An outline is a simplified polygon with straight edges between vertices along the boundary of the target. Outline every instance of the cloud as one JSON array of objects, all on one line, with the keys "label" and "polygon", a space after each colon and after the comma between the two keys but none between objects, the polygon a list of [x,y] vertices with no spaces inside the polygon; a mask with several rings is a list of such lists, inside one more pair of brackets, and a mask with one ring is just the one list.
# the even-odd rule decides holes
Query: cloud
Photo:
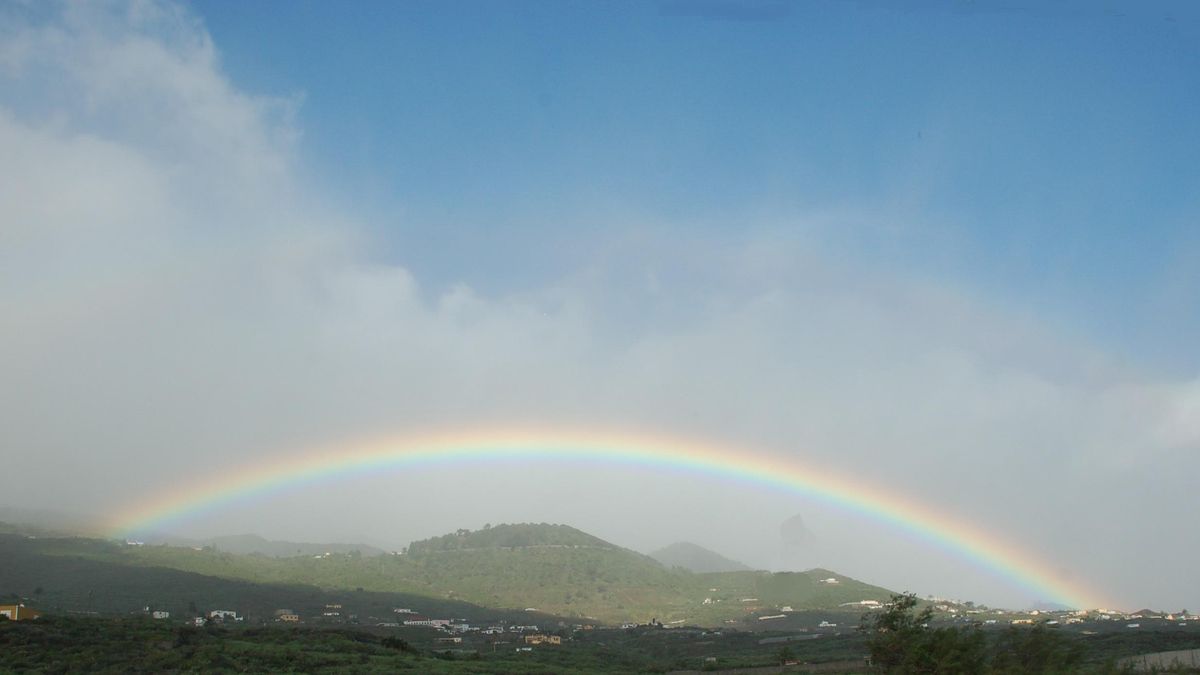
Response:
[{"label": "cloud", "polygon": [[1161,432],[1164,443],[1170,447],[1189,449],[1200,447],[1200,379],[1181,385],[1171,387],[1165,397],[1165,402],[1162,406],[1165,410],[1162,421]]},{"label": "cloud", "polygon": [[[911,492],[1117,588],[1124,597],[1164,602],[1167,591],[1121,569],[1132,559],[1119,552],[1141,518],[1187,525],[1168,507],[1095,499],[1115,492],[1130,468],[1197,467],[1179,451],[1198,445],[1196,384],[1156,381],[1081,340],[1049,329],[1043,319],[999,307],[965,287],[875,266],[826,241],[839,224],[820,214],[783,214],[768,223],[738,223],[738,238],[690,232],[686,223],[609,226],[586,264],[541,287],[498,293],[481,284],[429,288],[397,261],[379,259],[370,227],[302,177],[294,112],[302,97],[273,98],[242,93],[222,73],[218,51],[197,18],[175,5],[142,1],[131,5],[69,4],[45,15],[10,9],[0,44],[0,257],[0,444],[12,449],[7,471],[29,477],[15,486],[19,503],[77,509],[114,508],[130,494],[209,473],[256,455],[409,428],[523,421],[655,429],[763,448]],[[697,523],[666,520],[641,532],[619,525],[623,502],[640,505],[655,492],[632,476],[594,487],[595,500],[575,499],[577,475],[546,470],[515,478],[506,513],[474,499],[494,476],[444,476],[404,490],[465,495],[458,506],[419,525],[452,530],[473,513],[484,523],[552,509],[562,519],[609,529],[601,534],[650,549]],[[848,551],[827,565],[889,584],[964,595],[994,592],[979,578],[948,590],[942,568],[871,562],[856,534],[838,533],[832,516],[803,510],[826,551]],[[740,492],[720,492],[764,510],[765,531],[734,522],[711,490],[678,486],[679,514],[719,509],[731,555],[767,561],[777,554],[778,521],[802,507]],[[395,491],[362,489],[356,507],[313,515],[305,526],[335,528],[352,517],[358,531],[395,539],[434,532],[399,530],[385,508]],[[1098,564],[1093,542],[1063,538],[1063,531],[1086,532],[1099,518],[1110,559]],[[297,527],[264,504],[262,529]]]}]

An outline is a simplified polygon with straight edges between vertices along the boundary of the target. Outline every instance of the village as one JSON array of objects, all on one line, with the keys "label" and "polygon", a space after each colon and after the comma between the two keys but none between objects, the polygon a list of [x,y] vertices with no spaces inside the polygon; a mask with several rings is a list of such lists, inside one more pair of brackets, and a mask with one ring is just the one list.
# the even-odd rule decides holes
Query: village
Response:
[{"label": "village", "polygon": [[[299,609],[287,608],[244,610],[233,605],[202,610],[192,606],[185,613],[148,605],[124,615],[126,620],[163,626],[178,636],[202,634],[216,640],[229,635],[261,635],[277,632],[298,636],[344,635],[346,629],[388,648],[445,659],[516,658],[563,663],[603,649],[644,658],[668,648],[677,660],[689,655],[700,669],[761,662],[763,654],[778,655],[783,667],[804,666],[814,656],[833,672],[855,672],[861,665],[862,635],[859,624],[888,605],[869,598],[822,610],[798,610],[788,605],[768,606],[754,597],[723,598],[745,612],[741,620],[724,620],[720,626],[699,626],[685,619],[626,621],[619,624],[559,619],[530,606],[524,610],[497,611],[491,620],[428,612],[420,602],[387,608],[385,617],[347,592],[342,599],[333,599]],[[986,632],[1045,629],[1079,638],[1147,634],[1136,644],[1157,644],[1168,632],[1176,635],[1181,646],[1193,645],[1200,634],[1200,616],[1189,612],[1117,611],[1112,609],[1011,611],[927,597],[923,604],[935,612],[930,627],[975,626]],[[58,615],[32,606],[26,601],[0,605],[0,623],[58,621]],[[1151,653],[1132,657],[1153,664],[1175,652]],[[97,613],[67,610],[66,616]]]},{"label": "village", "polygon": [[[209,625],[299,625],[322,626],[347,624],[385,629],[426,629],[436,644],[453,647],[469,642],[481,642],[491,646],[513,644],[516,651],[527,651],[534,646],[554,646],[578,632],[648,629],[675,630],[698,630],[684,619],[662,622],[657,619],[641,622],[630,620],[617,625],[556,621],[553,627],[530,623],[526,624],[500,620],[483,625],[473,624],[464,618],[428,616],[413,608],[395,606],[390,617],[365,616],[347,608],[346,603],[329,603],[305,616],[289,608],[278,608],[268,616],[258,616],[248,620],[246,615],[234,609],[214,609],[174,620],[197,627]],[[1130,612],[1101,608],[1086,610],[1038,610],[1020,611],[974,607],[969,603],[931,602],[936,622],[963,625],[977,624],[982,628],[1037,625],[1075,629],[1086,635],[1115,630],[1160,629],[1171,627],[1200,629],[1200,615],[1186,611],[1163,612],[1146,609]],[[856,631],[861,614],[883,609],[885,605],[873,599],[841,604],[837,611],[798,611],[786,605],[772,609],[749,605],[744,620],[726,620],[726,630],[793,631],[814,638],[825,634],[838,635]],[[39,619],[44,613],[23,604],[0,605],[0,617],[19,621]],[[139,613],[154,620],[170,621],[174,618],[170,611],[147,606]],[[753,603],[757,598],[742,598],[742,602]]]}]

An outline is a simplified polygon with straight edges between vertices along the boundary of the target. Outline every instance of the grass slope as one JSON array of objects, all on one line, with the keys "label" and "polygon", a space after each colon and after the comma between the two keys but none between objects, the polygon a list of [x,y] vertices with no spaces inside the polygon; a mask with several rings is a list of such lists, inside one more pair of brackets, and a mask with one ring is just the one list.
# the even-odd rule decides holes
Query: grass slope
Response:
[{"label": "grass slope", "polygon": [[[146,557],[135,555],[141,547],[129,547],[106,541],[80,538],[46,539],[0,534],[0,603],[24,599],[30,606],[53,613],[139,614],[146,606],[171,612],[173,617],[188,617],[214,609],[231,609],[254,621],[270,618],[276,609],[291,609],[307,620],[321,616],[327,604],[343,604],[344,615],[357,614],[363,622],[396,621],[393,607],[407,607],[433,617],[458,617],[477,623],[530,621],[528,613],[490,609],[455,600],[410,593],[382,592],[341,588],[325,588],[303,583],[258,583],[225,575],[210,575],[163,565],[145,565]],[[208,557],[190,549],[160,549],[184,557],[186,552],[197,554],[195,562]]]}]

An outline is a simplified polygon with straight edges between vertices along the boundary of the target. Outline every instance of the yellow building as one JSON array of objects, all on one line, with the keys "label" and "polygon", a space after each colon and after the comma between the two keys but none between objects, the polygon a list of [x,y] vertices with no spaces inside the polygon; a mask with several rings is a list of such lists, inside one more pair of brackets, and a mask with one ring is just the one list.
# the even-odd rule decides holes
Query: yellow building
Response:
[{"label": "yellow building", "polygon": [[524,640],[526,644],[536,645],[537,644],[546,644],[561,645],[561,636],[556,635],[532,634],[524,636]]},{"label": "yellow building", "polygon": [[3,616],[10,620],[16,620],[16,621],[37,619],[41,616],[41,612],[18,604],[11,605],[0,605],[0,616]]}]

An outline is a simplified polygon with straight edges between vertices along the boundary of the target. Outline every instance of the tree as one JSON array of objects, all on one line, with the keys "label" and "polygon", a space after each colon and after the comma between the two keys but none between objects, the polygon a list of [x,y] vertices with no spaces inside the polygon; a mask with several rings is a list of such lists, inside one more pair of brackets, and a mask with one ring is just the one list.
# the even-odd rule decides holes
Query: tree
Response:
[{"label": "tree", "polygon": [[387,648],[409,653],[415,653],[416,650],[404,639],[389,636],[384,638],[381,642],[382,646]]},{"label": "tree", "polygon": [[882,612],[869,612],[863,615],[859,630],[869,634],[868,645],[871,660],[874,665],[887,669],[900,667],[906,660],[908,653],[920,640],[923,627],[932,619],[933,610],[928,606],[914,613],[918,600],[914,593],[894,594]]},{"label": "tree", "polygon": [[949,627],[930,629],[929,624],[933,618],[933,610],[929,605],[917,610],[919,601],[913,593],[894,595],[883,611],[864,614],[859,630],[869,634],[868,645],[872,664],[886,671],[909,673],[982,673],[986,664],[986,640],[978,627],[964,628]]},{"label": "tree", "polygon": [[781,665],[788,665],[789,662],[794,660],[795,658],[794,652],[788,647],[784,645],[779,651],[777,656]]},{"label": "tree", "polygon": [[1082,647],[1079,643],[1072,643],[1060,633],[1041,624],[1023,630],[1013,626],[1007,629],[997,643],[992,663],[995,671],[1002,673],[1051,673],[1070,672],[1077,668],[1083,656]]}]

